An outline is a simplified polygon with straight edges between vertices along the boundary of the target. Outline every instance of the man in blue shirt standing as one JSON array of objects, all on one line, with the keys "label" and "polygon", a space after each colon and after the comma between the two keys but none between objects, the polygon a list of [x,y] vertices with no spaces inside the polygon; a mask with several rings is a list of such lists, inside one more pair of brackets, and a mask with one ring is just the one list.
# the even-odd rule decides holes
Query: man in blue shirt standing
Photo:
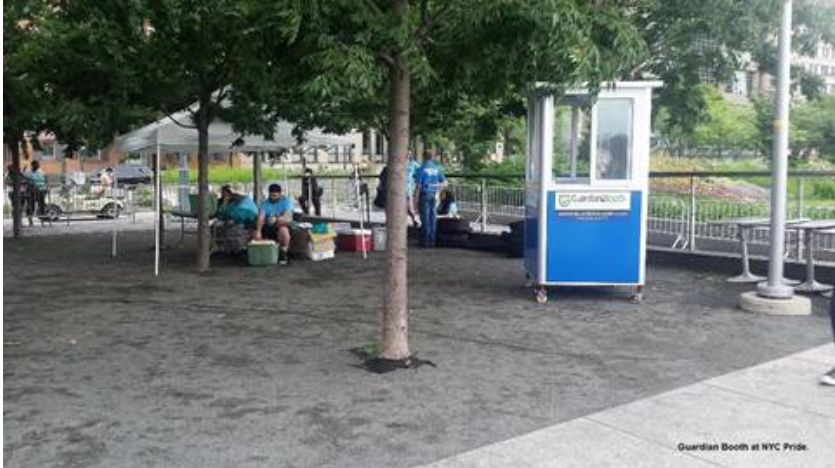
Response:
[{"label": "man in blue shirt standing", "polygon": [[430,151],[424,152],[424,162],[417,172],[417,189],[419,206],[419,210],[421,221],[421,238],[420,245],[423,247],[434,247],[435,243],[437,217],[436,210],[436,198],[438,191],[447,186],[445,174],[442,167],[434,161],[434,154]]},{"label": "man in blue shirt standing", "polygon": [[291,237],[290,231],[293,221],[293,213],[294,207],[293,200],[289,197],[282,195],[282,187],[278,184],[270,184],[268,191],[268,199],[263,202],[256,224],[254,239],[259,240],[265,238],[277,241],[280,247],[279,256],[279,265],[285,265],[289,262],[288,253]]}]

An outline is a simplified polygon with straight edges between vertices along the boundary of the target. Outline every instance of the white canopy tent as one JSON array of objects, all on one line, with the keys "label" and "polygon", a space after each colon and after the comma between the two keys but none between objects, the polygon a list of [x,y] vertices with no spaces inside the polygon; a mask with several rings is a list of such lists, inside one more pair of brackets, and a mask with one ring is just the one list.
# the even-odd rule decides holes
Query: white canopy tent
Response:
[{"label": "white canopy tent", "polygon": [[[350,135],[329,134],[320,129],[314,129],[304,133],[303,142],[301,146],[292,132],[294,125],[287,122],[279,122],[276,126],[272,138],[256,135],[242,136],[233,130],[232,125],[217,118],[209,126],[209,153],[234,152],[266,152],[283,150],[298,147],[330,147],[351,146],[356,140]],[[157,172],[161,166],[160,157],[161,153],[185,153],[189,154],[198,150],[198,133],[196,128],[192,128],[191,110],[185,110],[116,138],[115,149],[124,153],[154,154]],[[155,181],[154,199],[155,213],[155,250],[154,275],[159,276],[160,255],[161,177],[156,176]],[[117,231],[114,224],[112,244],[112,255],[117,256]],[[260,159],[256,158],[253,170],[260,178]]]},{"label": "white canopy tent", "polygon": [[[256,134],[243,137],[232,129],[232,125],[217,118],[209,125],[209,152],[215,153],[235,151],[240,152],[265,152],[302,146],[314,147],[325,146],[348,146],[355,140],[349,135],[339,135],[326,133],[319,128],[304,133],[304,141],[301,146],[292,132],[294,125],[287,122],[281,122],[276,125],[272,140]],[[186,153],[198,151],[198,131],[194,128],[185,127],[179,124],[191,126],[190,110],[185,110],[116,138],[116,147],[119,151],[127,153],[153,153],[158,150],[167,153]],[[240,145],[235,145],[238,140],[242,140]]]}]

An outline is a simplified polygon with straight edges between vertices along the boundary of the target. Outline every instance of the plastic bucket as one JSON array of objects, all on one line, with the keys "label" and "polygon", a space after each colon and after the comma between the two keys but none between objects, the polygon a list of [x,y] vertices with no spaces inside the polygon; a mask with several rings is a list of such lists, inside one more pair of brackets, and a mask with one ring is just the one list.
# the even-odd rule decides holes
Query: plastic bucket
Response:
[{"label": "plastic bucket", "polygon": [[372,227],[373,251],[386,251],[387,232],[385,227]]}]

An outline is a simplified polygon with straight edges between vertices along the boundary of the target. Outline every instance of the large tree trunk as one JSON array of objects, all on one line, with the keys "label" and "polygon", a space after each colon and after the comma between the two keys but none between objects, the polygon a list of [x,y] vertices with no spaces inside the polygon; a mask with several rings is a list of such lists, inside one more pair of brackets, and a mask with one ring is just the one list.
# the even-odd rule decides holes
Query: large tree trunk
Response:
[{"label": "large tree trunk", "polygon": [[200,98],[199,108],[197,112],[196,124],[198,132],[198,205],[197,259],[198,272],[203,273],[210,271],[210,244],[209,219],[207,200],[209,194],[208,179],[209,162],[208,145],[208,132],[210,120],[209,113],[210,97]]},{"label": "large tree trunk", "polygon": [[8,145],[10,150],[12,161],[12,173],[10,177],[12,181],[12,207],[13,229],[13,237],[17,238],[21,237],[22,225],[22,202],[20,151],[20,139],[14,138]]},{"label": "large tree trunk", "polygon": [[[410,98],[410,73],[406,57],[399,55],[394,58],[394,63],[390,68],[389,135],[387,205],[386,203],[387,240],[382,322],[383,342],[380,357],[393,360],[401,360],[411,357],[408,342],[407,230],[406,187],[406,163],[409,140]],[[407,4],[401,0],[395,8],[395,14]]]}]

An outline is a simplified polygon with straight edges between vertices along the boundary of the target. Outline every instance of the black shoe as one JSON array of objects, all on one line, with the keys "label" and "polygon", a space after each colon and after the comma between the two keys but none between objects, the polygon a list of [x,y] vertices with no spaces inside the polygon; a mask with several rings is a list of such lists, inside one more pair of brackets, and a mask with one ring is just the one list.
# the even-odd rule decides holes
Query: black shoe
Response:
[{"label": "black shoe", "polygon": [[279,250],[279,265],[288,265],[289,261],[289,256],[287,251],[283,250]]},{"label": "black shoe", "polygon": [[831,386],[835,386],[835,367],[833,367],[829,372],[820,377],[820,383],[824,385]]}]

